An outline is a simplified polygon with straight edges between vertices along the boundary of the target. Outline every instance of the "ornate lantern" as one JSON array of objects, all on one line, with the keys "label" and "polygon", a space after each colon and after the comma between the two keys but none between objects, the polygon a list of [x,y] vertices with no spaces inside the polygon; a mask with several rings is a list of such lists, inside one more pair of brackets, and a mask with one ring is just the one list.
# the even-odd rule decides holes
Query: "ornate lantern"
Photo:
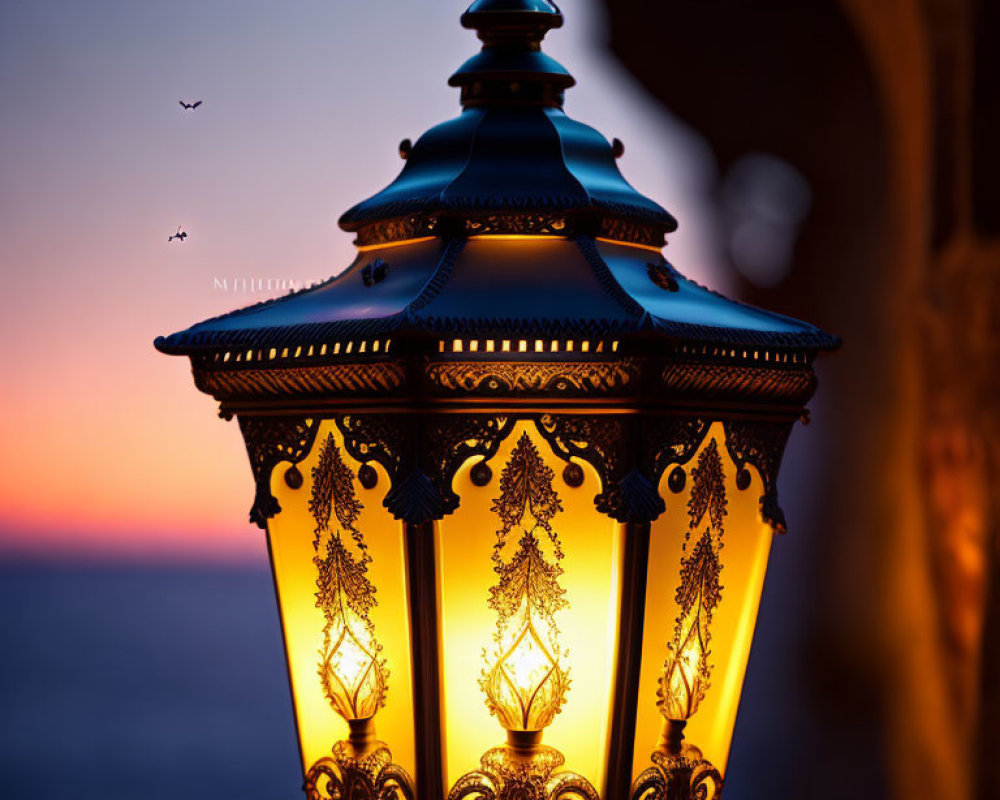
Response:
[{"label": "ornate lantern", "polygon": [[340,226],[358,236],[355,263],[324,284],[198,324],[155,343],[163,353],[190,356],[197,387],[220,401],[222,417],[239,419],[257,487],[250,519],[266,531],[283,629],[308,798],[606,798],[703,798],[719,795],[773,532],[784,531],[775,480],[786,438],[816,386],[811,361],[838,341],[808,324],[734,303],[684,278],[660,253],[675,219],[624,181],[615,163],[621,147],[563,113],[563,92],[575,82],[539,45],[563,17],[549,0],[476,0],[461,21],[477,31],[484,47],[450,79],[461,91],[463,113],[400,147],[406,165],[392,185],[346,212]]}]

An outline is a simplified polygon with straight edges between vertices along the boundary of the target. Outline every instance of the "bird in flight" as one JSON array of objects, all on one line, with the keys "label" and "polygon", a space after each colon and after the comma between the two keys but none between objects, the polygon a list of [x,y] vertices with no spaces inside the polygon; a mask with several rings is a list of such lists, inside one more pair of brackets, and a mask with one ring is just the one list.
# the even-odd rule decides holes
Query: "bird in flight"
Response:
[{"label": "bird in flight", "polygon": [[187,238],[187,233],[183,230],[183,226],[179,226],[176,233],[168,238],[168,242],[172,241],[176,239],[182,242]]},{"label": "bird in flight", "polygon": [[201,105],[203,101],[199,100],[193,103],[187,103],[181,100],[179,103],[185,110],[192,110],[196,109]]}]

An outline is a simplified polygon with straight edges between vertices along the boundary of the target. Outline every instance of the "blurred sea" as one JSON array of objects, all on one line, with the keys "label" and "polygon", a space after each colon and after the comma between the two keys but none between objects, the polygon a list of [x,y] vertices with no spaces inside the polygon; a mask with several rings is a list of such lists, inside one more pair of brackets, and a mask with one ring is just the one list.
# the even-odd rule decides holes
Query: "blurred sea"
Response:
[{"label": "blurred sea", "polygon": [[301,779],[277,613],[267,568],[30,566],[0,565],[0,797],[4,800],[195,800],[228,797],[299,800]]},{"label": "blurred sea", "polygon": [[[277,612],[269,571],[262,567],[16,565],[0,563],[0,800],[220,800],[301,800],[301,778]],[[803,536],[786,538],[774,550],[728,770],[727,800],[802,797],[829,800],[844,796],[829,770],[855,752],[878,753],[876,733],[864,720],[850,720],[850,737],[830,736],[845,730],[829,694],[815,686],[802,577],[794,568],[811,542]],[[865,761],[862,797],[882,797],[884,779],[877,755]]]}]

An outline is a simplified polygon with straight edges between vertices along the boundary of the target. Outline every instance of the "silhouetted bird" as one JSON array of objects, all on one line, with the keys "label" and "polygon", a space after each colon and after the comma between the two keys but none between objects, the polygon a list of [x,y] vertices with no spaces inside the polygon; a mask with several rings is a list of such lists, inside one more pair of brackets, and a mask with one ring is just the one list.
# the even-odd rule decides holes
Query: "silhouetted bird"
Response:
[{"label": "silhouetted bird", "polygon": [[168,242],[176,239],[182,242],[187,238],[187,232],[183,231],[182,226],[179,226],[176,233],[168,238]]},{"label": "silhouetted bird", "polygon": [[187,103],[183,101],[179,101],[180,105],[186,110],[193,110],[198,108],[202,104],[203,100],[199,100],[193,103]]}]

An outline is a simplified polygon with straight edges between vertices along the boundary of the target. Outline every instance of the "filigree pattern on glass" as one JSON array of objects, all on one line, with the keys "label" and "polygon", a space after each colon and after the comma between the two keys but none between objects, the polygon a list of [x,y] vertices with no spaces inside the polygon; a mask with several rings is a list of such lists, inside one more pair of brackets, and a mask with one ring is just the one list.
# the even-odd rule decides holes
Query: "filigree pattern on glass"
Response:
[{"label": "filigree pattern on glass", "polygon": [[[480,683],[490,710],[508,731],[538,731],[548,726],[564,702],[569,685],[569,671],[563,664],[566,654],[560,647],[554,614],[567,606],[565,591],[559,584],[563,554],[561,543],[550,521],[563,507],[553,487],[554,473],[544,462],[528,436],[524,434],[517,443],[500,477],[501,494],[492,505],[501,522],[493,552],[494,569],[500,580],[490,590],[489,606],[498,614],[493,650],[483,653],[486,663]],[[511,534],[517,527],[521,532],[513,555],[505,560],[505,552],[512,544]],[[542,545],[552,553],[547,557]]]},{"label": "filigree pattern on glass", "polygon": [[369,614],[377,603],[375,588],[367,574],[371,558],[357,521],[363,507],[354,490],[354,475],[343,461],[340,451],[331,433],[323,443],[317,465],[312,469],[313,487],[309,509],[315,521],[314,560],[317,570],[316,606],[324,613],[323,643],[319,651],[318,673],[330,706],[347,721],[370,719],[385,702],[388,672]]},{"label": "filigree pattern on glass", "polygon": [[669,720],[687,720],[695,713],[709,686],[712,668],[710,661],[711,622],[714,611],[721,600],[722,585],[720,581],[722,568],[720,553],[723,547],[724,519],[727,513],[727,502],[722,461],[716,442],[712,439],[699,456],[697,465],[692,471],[692,488],[688,505],[689,527],[686,533],[676,600],[679,610],[658,690],[658,705],[663,716]]}]

